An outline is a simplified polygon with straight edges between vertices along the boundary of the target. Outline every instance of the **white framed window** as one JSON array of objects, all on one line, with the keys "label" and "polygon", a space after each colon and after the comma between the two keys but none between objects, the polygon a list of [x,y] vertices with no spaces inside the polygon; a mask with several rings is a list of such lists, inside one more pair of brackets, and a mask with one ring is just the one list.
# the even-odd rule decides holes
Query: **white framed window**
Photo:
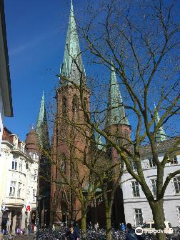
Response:
[{"label": "white framed window", "polygon": [[10,186],[9,196],[11,197],[15,196],[15,194],[16,182],[15,181],[11,181]]},{"label": "white framed window", "polygon": [[21,196],[22,183],[19,182],[18,185],[17,193],[17,197],[20,198]]},{"label": "white framed window", "polygon": [[151,188],[153,196],[156,196],[157,192],[157,179],[152,179],[150,180],[151,182]]},{"label": "white framed window", "polygon": [[12,160],[12,168],[13,170],[17,170],[17,160],[18,159],[14,158]]},{"label": "white framed window", "polygon": [[155,167],[156,165],[154,159],[155,158],[151,158],[147,159],[149,160],[149,166],[151,167]]},{"label": "white framed window", "polygon": [[36,201],[36,191],[37,190],[33,189],[33,201]]},{"label": "white framed window", "polygon": [[132,189],[133,197],[140,197],[139,184],[137,181],[133,181],[131,182],[132,186]]},{"label": "white framed window", "polygon": [[135,226],[137,226],[143,224],[143,218],[142,209],[134,209],[134,214],[135,222]]},{"label": "white framed window", "polygon": [[19,172],[22,172],[22,160],[20,160],[19,163]]},{"label": "white framed window", "polygon": [[174,156],[171,161],[171,164],[178,164],[178,160],[177,156]]},{"label": "white framed window", "polygon": [[34,181],[38,180],[37,179],[37,170],[34,170]]},{"label": "white framed window", "polygon": [[176,176],[178,177],[174,177],[173,180],[175,192],[176,194],[180,194],[180,176]]}]

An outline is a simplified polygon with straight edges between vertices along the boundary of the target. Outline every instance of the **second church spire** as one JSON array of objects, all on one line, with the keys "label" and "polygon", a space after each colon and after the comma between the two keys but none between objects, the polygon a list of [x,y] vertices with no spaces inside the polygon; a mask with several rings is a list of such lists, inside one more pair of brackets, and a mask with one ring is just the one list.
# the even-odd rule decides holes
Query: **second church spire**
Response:
[{"label": "second church spire", "polygon": [[[85,74],[84,68],[83,66],[80,48],[78,35],[76,23],[74,13],[73,5],[72,0],[71,0],[71,4],[69,20],[68,29],[66,39],[66,44],[65,49],[63,62],[60,71],[60,73],[62,77],[68,78],[69,81],[73,82],[78,85],[80,84],[80,77],[82,72],[84,76]],[[65,83],[68,84],[68,82]]]}]

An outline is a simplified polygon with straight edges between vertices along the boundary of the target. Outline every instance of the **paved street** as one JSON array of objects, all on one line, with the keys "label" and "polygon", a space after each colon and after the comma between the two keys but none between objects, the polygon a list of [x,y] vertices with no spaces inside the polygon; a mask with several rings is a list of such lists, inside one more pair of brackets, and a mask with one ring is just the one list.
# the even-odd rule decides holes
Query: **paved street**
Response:
[{"label": "paved street", "polygon": [[[22,239],[27,240],[33,240],[35,235],[33,234],[29,235],[31,236],[24,235],[20,236],[14,236],[16,237],[12,239],[14,240],[24,240]],[[4,236],[4,240],[8,240],[8,237],[6,236]]]}]

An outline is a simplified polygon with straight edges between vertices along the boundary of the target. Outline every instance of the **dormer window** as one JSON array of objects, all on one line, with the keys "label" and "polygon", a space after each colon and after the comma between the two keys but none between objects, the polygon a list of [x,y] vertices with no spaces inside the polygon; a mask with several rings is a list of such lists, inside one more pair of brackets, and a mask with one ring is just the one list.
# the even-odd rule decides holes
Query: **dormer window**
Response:
[{"label": "dormer window", "polygon": [[155,167],[156,165],[154,159],[155,158],[151,158],[147,159],[149,160],[149,166],[151,167]]},{"label": "dormer window", "polygon": [[177,156],[174,156],[171,161],[171,164],[178,164],[178,160]]}]

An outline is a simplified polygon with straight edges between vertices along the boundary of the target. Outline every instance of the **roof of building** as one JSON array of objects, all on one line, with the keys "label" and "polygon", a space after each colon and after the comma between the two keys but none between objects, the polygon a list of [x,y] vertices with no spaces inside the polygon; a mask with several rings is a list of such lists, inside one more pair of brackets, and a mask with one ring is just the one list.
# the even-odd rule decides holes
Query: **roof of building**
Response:
[{"label": "roof of building", "polygon": [[7,46],[6,27],[5,20],[4,5],[4,1],[2,0],[0,0],[0,64],[0,85],[3,103],[4,108],[4,112],[5,116],[13,116],[12,98],[11,91],[11,84],[9,66],[8,48]]},{"label": "roof of building", "polygon": [[39,143],[38,136],[34,128],[32,127],[30,131],[26,136],[26,141],[25,139],[26,147],[27,151],[29,152],[33,152],[38,153],[39,151]]},{"label": "roof of building", "polygon": [[36,129],[36,133],[38,134],[39,142],[40,145],[42,149],[46,150],[50,148],[49,137],[48,126],[46,112],[45,101],[44,92],[41,99],[41,103],[38,117]]},{"label": "roof of building", "polygon": [[[173,147],[173,145],[178,141],[176,140],[180,140],[180,136],[175,136],[177,137],[173,137],[167,140],[166,140],[159,142],[156,143],[156,146],[159,153],[163,153],[165,152],[172,147]],[[144,156],[152,155],[152,152],[150,144],[148,145],[142,146],[140,149],[140,153],[141,157],[146,157]],[[177,147],[180,148],[180,145]]]}]

